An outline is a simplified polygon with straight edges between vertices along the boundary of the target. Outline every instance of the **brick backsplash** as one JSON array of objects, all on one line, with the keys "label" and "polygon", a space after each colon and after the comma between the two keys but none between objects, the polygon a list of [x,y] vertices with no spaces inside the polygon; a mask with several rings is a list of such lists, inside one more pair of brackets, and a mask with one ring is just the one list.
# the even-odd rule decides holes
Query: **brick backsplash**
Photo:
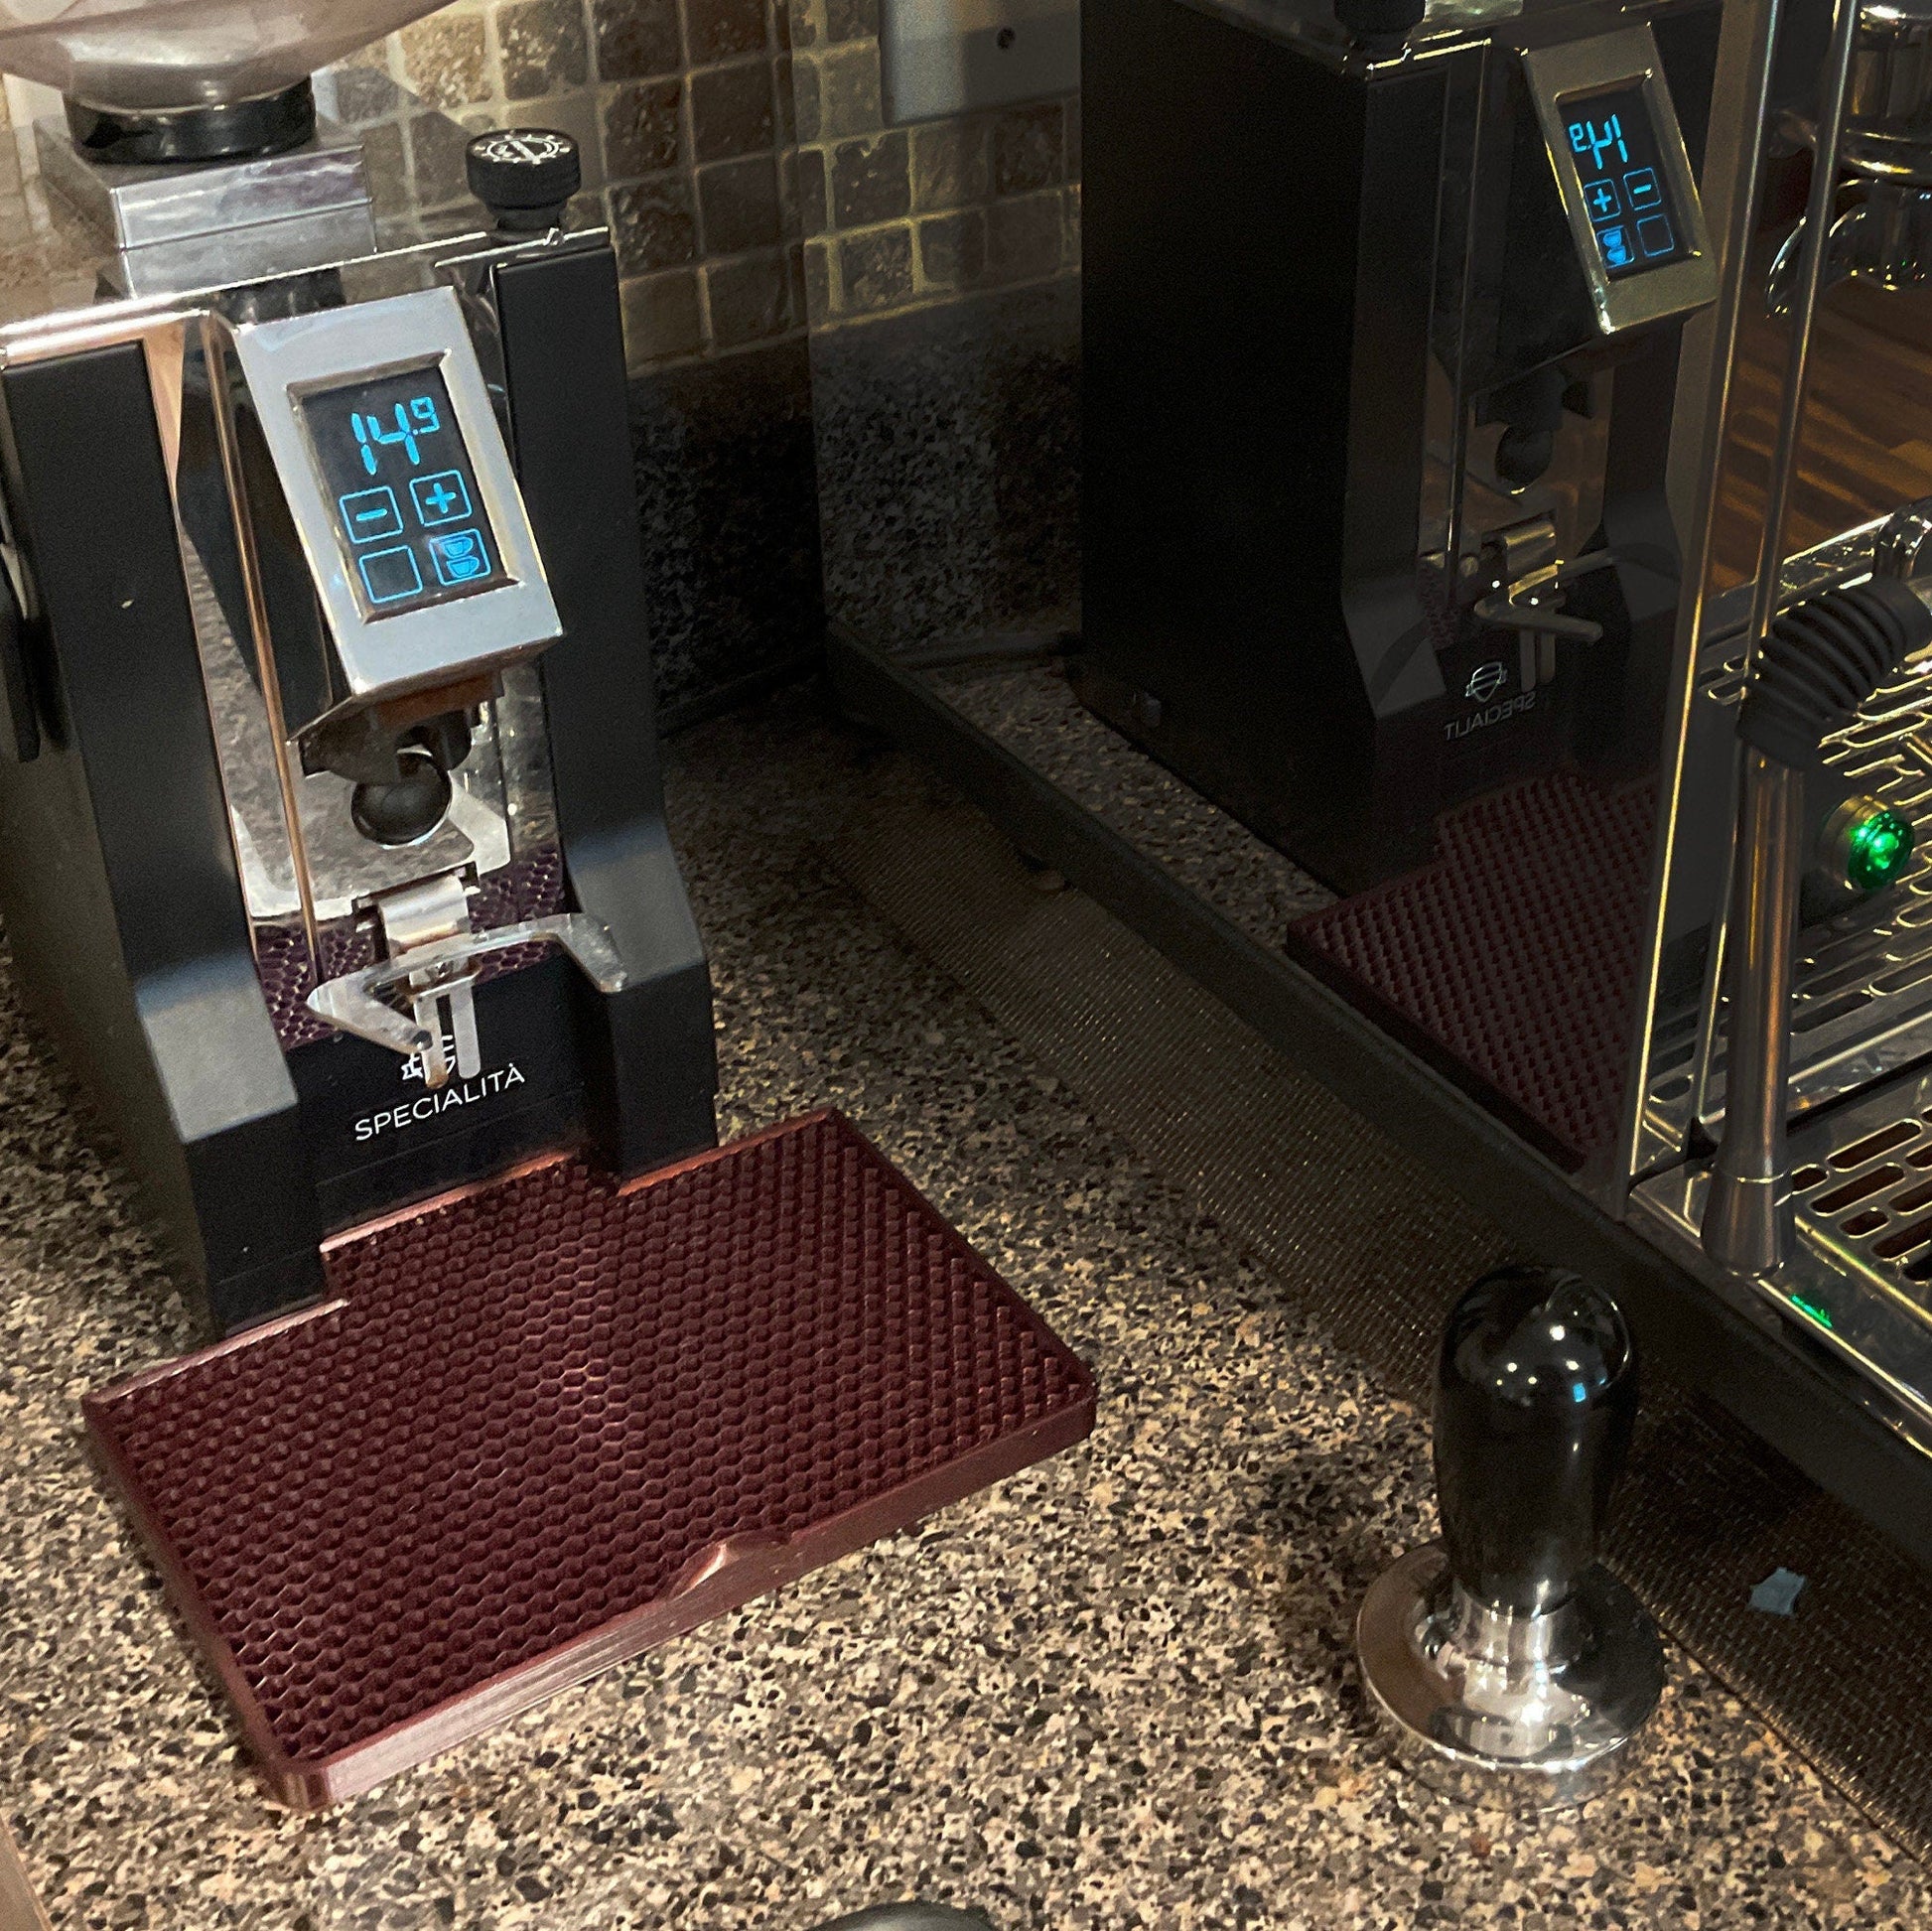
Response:
[{"label": "brick backsplash", "polygon": [[342,105],[371,139],[407,143],[417,181],[431,203],[463,197],[461,154],[426,115],[390,131],[372,99],[366,119],[356,113],[353,70],[374,67],[469,129],[518,123],[558,127],[576,136],[584,151],[586,192],[599,198],[619,248],[629,353],[641,370],[798,337],[806,326],[800,218],[791,197],[791,92],[784,0],[459,0],[358,55],[348,64]]},{"label": "brick backsplash", "polygon": [[877,0],[787,0],[795,99],[794,203],[805,243],[804,274],[812,322],[819,326],[949,300],[981,290],[1050,280],[1079,266],[1079,104],[1077,94],[902,128],[887,128],[883,116]]},{"label": "brick backsplash", "polygon": [[[877,0],[458,0],[351,61],[344,107],[354,116],[353,69],[375,67],[470,129],[518,122],[563,127],[584,146],[587,192],[599,197],[619,247],[630,355],[644,369],[781,341],[804,330],[1054,277],[1078,266],[1078,95],[907,128],[886,128],[882,114]],[[372,102],[368,138],[408,143],[418,180],[453,202],[463,195],[460,152],[428,119],[384,133]]]}]

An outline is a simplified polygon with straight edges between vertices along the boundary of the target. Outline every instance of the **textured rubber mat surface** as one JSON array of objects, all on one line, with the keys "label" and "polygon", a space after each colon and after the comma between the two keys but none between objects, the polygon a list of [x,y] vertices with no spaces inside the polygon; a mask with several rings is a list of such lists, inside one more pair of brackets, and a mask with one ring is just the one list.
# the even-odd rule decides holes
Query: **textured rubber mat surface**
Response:
[{"label": "textured rubber mat surface", "polygon": [[1348,993],[1364,988],[1445,1071],[1468,1070],[1556,1157],[1575,1167],[1615,1137],[1639,952],[1644,935],[1656,798],[1647,784],[1602,793],[1572,772],[1558,772],[1476,801],[1442,820],[1437,861],[1415,873],[1308,915],[1291,927],[1292,949]]},{"label": "textured rubber mat surface", "polygon": [[87,1397],[88,1428],[279,1795],[303,1809],[338,1801],[604,1667],[891,1532],[1085,1436],[1093,1423],[1093,1382],[1082,1364],[845,1119],[826,1112],[768,1131],[621,1188],[573,1161],[557,1161],[344,1239],[327,1254],[337,1301]]}]

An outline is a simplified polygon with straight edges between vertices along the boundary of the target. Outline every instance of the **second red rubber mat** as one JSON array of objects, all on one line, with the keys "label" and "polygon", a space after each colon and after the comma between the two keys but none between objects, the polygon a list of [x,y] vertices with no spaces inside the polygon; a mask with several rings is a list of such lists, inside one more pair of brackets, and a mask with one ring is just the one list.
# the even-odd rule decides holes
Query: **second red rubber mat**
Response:
[{"label": "second red rubber mat", "polygon": [[1086,1368],[848,1121],[822,1112],[621,1187],[563,1159],[348,1236],[326,1256],[336,1301],[87,1397],[84,1413],[96,1445],[279,1797],[305,1810],[340,1801],[590,1675],[1081,1440],[1093,1424],[1094,1388]]}]

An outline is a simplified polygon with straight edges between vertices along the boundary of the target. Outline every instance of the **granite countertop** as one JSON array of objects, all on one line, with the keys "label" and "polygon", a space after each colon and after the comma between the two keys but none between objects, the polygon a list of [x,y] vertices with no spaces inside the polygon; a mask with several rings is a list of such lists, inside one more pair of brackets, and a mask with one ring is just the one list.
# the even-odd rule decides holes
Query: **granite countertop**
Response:
[{"label": "granite countertop", "polygon": [[980,1905],[1003,1930],[1268,1926],[1903,1926],[1932,1922],[1932,1886],[1692,1661],[1672,1655],[1673,1688],[1639,1772],[1584,1815],[1537,1825],[1451,1807],[1387,1768],[1365,1721],[1348,1645],[1354,1602],[1380,1565],[1431,1531],[1426,1423],[1379,1390],[954,987],[909,953],[838,877],[821,847],[842,789],[879,771],[795,698],[680,740],[671,776],[675,823],[717,981],[728,1134],[834,1102],[883,1145],[1097,1370],[1101,1419],[1090,1443],[616,1671],[322,1818],[297,1818],[268,1803],[81,1448],[78,1395],[186,1344],[185,1321],[112,1165],[82,1144],[72,1091],[26,1034],[8,986],[0,1022],[0,1806],[57,1926],[275,1927],[277,1931],[745,1926],[802,1931],[845,1909],[908,1894]]}]

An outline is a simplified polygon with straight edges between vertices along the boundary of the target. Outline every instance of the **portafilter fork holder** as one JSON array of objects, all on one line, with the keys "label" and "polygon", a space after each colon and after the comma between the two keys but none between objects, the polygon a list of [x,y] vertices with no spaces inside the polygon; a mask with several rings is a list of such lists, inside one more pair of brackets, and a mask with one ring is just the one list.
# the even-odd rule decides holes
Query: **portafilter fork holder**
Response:
[{"label": "portafilter fork holder", "polygon": [[1601,1792],[1622,1774],[1663,1691],[1664,1663],[1657,1630],[1634,1596],[1595,1562],[1606,1505],[1628,1448],[1639,1394],[1635,1343],[1616,1305],[1572,1272],[1518,1266],[1487,1275],[1459,1300],[1447,1324],[1436,1377],[1435,1457],[1443,1540],[1410,1553],[1375,1581],[1357,1617],[1357,1652],[1368,1699],[1394,1741],[1398,1760],[1429,1784],[1480,1807],[1532,1812],[1572,1807]]}]

